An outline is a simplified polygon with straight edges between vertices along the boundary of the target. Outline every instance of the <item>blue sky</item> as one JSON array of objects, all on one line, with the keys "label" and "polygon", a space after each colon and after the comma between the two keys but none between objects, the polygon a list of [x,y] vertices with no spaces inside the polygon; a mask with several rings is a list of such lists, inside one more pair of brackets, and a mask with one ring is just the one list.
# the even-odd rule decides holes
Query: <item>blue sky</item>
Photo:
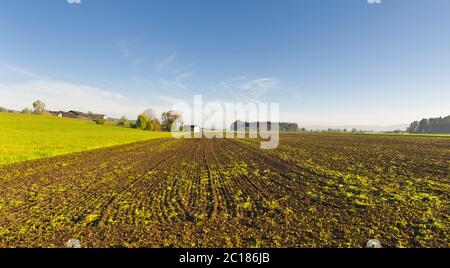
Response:
[{"label": "blue sky", "polygon": [[0,9],[0,106],[21,109],[30,105],[33,99],[40,98],[52,109],[75,109],[106,113],[113,116],[126,115],[133,118],[146,107],[161,111],[181,100],[192,101],[194,94],[202,94],[206,101],[235,102],[259,101],[280,103],[281,119],[306,125],[315,124],[338,125],[348,124],[369,125],[387,125],[405,123],[425,117],[450,115],[450,0],[384,0],[382,4],[370,4],[365,0],[244,0],[192,0],[188,1],[158,0],[83,0],[79,3],[68,4],[68,0],[3,0]]}]

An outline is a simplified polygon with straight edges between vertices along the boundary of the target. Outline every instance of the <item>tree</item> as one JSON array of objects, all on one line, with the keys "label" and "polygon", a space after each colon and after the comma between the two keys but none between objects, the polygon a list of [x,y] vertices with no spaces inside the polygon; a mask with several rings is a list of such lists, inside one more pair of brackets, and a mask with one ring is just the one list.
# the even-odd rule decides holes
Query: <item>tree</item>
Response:
[{"label": "tree", "polygon": [[[146,109],[144,112],[139,115],[135,124],[131,125],[131,127],[136,128],[143,130],[154,131],[161,131],[163,128],[160,121],[156,117],[154,111],[151,109]],[[176,117],[174,112],[169,110],[168,114],[166,113],[168,117],[167,116],[168,121],[173,123],[178,117]]]},{"label": "tree", "polygon": [[179,118],[182,116],[177,112],[175,111],[169,111],[167,112],[163,112],[162,117],[162,129],[165,131],[171,131],[173,123]]},{"label": "tree", "polygon": [[21,113],[26,114],[32,114],[33,112],[33,110],[27,107],[28,108],[23,109],[21,112]]},{"label": "tree", "polygon": [[128,118],[126,116],[122,116],[122,117],[118,123],[118,125],[123,126],[125,126],[128,122]]},{"label": "tree", "polygon": [[146,113],[143,113],[139,115],[136,122],[136,126],[138,129],[145,130],[150,126],[150,119]]},{"label": "tree", "polygon": [[106,121],[105,119],[101,118],[102,119],[98,119],[94,120],[95,123],[99,125],[105,125]]},{"label": "tree", "polygon": [[46,107],[45,103],[44,103],[40,100],[38,100],[33,103],[34,113],[37,114],[45,114],[46,112]]},{"label": "tree", "polygon": [[156,115],[153,109],[146,109],[144,112],[144,114],[148,116],[149,120],[147,128],[147,130],[152,131],[161,131],[161,124]]},{"label": "tree", "polygon": [[154,109],[147,109],[142,113],[145,114],[146,114],[151,121],[153,119],[156,118],[156,115],[153,110]]},{"label": "tree", "polygon": [[161,131],[161,125],[160,121],[156,118],[152,118],[154,119],[151,119],[148,130],[155,131]]}]

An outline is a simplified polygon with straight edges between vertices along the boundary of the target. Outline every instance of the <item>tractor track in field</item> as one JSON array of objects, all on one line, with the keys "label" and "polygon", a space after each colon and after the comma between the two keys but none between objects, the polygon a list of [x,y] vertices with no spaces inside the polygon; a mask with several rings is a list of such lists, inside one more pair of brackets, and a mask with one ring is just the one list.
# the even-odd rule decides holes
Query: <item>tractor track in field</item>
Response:
[{"label": "tractor track in field", "polygon": [[[211,139],[159,139],[9,165],[0,168],[0,247],[62,246],[70,237],[80,238],[84,245],[90,247],[141,246],[148,247],[233,246],[238,247],[363,246],[368,237],[381,237],[386,246],[449,246],[448,212],[450,208],[450,176],[445,170],[450,143],[444,139],[374,137],[335,135],[288,135],[281,136],[281,143],[278,149],[271,151],[259,150],[259,140]],[[434,152],[437,157],[423,155],[424,147],[427,152]]]}]

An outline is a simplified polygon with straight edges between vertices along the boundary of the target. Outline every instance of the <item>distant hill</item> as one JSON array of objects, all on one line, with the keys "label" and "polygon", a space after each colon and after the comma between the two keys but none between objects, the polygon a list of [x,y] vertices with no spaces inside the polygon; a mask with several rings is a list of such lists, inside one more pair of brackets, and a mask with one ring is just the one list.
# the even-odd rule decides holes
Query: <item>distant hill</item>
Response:
[{"label": "distant hill", "polygon": [[384,126],[370,125],[350,125],[334,126],[314,125],[306,126],[302,126],[302,128],[304,128],[308,130],[327,130],[331,128],[332,129],[342,129],[340,130],[346,129],[350,132],[353,128],[354,129],[365,131],[384,132],[393,131],[397,130],[406,131],[406,130],[408,126],[407,124],[401,124],[397,125]]}]

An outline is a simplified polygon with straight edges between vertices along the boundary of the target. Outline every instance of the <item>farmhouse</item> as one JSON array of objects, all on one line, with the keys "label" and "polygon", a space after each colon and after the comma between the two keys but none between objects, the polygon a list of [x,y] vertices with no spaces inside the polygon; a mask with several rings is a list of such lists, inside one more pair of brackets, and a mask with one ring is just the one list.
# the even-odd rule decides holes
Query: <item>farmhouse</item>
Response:
[{"label": "farmhouse", "polygon": [[60,117],[71,118],[80,119],[93,120],[106,119],[106,116],[103,114],[86,113],[70,110],[72,111],[67,112],[63,111],[49,111],[49,114]]},{"label": "farmhouse", "polygon": [[78,116],[80,115],[71,112],[59,111],[49,111],[49,114],[60,117],[71,118],[78,118],[76,119],[82,118]]}]

